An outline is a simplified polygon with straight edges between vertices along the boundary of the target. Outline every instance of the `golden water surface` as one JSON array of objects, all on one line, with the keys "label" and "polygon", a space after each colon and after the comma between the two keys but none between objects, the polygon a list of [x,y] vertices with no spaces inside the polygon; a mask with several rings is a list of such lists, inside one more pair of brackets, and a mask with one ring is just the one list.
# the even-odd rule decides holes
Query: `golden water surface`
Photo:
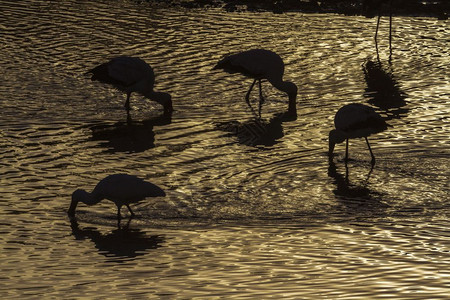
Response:
[{"label": "golden water surface", "polygon": [[[1,1],[0,42],[0,294],[2,299],[51,297],[58,298],[191,298],[197,296],[205,298],[379,299],[446,299],[450,293],[450,243],[449,202],[450,148],[449,21],[426,18],[394,17],[393,57],[389,65],[387,21],[381,24],[378,63],[373,39],[375,19],[353,16],[307,14],[231,13],[220,10],[192,10],[156,7],[139,1]],[[260,120],[243,100],[251,80],[211,69],[224,55],[253,48],[265,48],[277,52],[285,62],[285,78],[298,85],[297,120],[279,116],[287,110],[287,96],[265,83],[262,90],[266,98]],[[175,111],[171,118],[161,116],[161,106],[132,94],[131,122],[127,122],[123,94],[107,86],[91,81],[85,71],[118,55],[139,56],[152,65],[157,75],[155,89],[171,93]],[[161,186],[168,193],[165,198],[149,199],[133,207],[137,217],[117,228],[115,207],[109,200],[92,207],[79,204],[76,220],[70,221],[66,213],[72,192],[79,187],[90,191],[101,178],[114,173],[131,173]],[[328,133],[333,127],[333,116],[341,106],[354,102],[374,106],[390,123],[388,130],[369,138],[378,161],[372,171],[364,140],[351,140],[349,165],[343,162],[345,146],[337,144],[333,163],[328,162]],[[251,103],[256,108],[258,94],[255,90]]]}]

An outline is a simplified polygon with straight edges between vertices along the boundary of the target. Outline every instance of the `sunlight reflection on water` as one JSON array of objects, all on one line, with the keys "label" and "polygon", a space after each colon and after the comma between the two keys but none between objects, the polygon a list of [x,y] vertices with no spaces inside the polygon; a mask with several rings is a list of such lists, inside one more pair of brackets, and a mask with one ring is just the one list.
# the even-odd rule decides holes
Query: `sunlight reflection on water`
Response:
[{"label": "sunlight reflection on water", "polygon": [[[396,17],[392,66],[387,63],[387,28],[382,28],[380,43],[381,64],[377,64],[373,36],[375,20],[355,16],[254,13],[226,13],[220,10],[183,10],[155,8],[146,3],[89,1],[36,1],[2,2],[0,64],[2,68],[0,137],[0,210],[4,216],[0,229],[1,295],[10,299],[39,294],[57,297],[115,297],[170,296],[182,297],[279,296],[308,299],[319,296],[331,298],[444,298],[448,293],[448,244],[450,116],[448,70],[448,22],[425,18]],[[264,82],[263,91],[267,99],[259,121],[248,108],[243,97],[251,82],[245,78],[210,70],[223,55],[261,46],[280,53],[286,65],[285,77],[299,86],[297,120],[280,119],[287,106],[287,97]],[[168,197],[140,203],[136,209],[137,216],[128,227],[116,228],[115,211],[109,201],[90,208],[80,205],[77,224],[70,223],[66,215],[71,193],[77,188],[92,189],[101,178],[114,173],[132,173],[164,187]],[[155,89],[172,93],[175,111],[170,120],[160,116],[160,106],[132,95],[132,123],[127,123],[123,95],[104,85],[91,82],[84,72],[116,55],[137,55],[152,64],[157,75]],[[389,119],[390,129],[371,138],[377,161],[372,173],[364,141],[352,141],[348,170],[343,163],[344,146],[337,145],[334,163],[327,163],[328,134],[338,107],[353,102],[371,104]],[[252,95],[252,104],[256,106],[256,93]],[[391,88],[380,88],[380,81]]]}]

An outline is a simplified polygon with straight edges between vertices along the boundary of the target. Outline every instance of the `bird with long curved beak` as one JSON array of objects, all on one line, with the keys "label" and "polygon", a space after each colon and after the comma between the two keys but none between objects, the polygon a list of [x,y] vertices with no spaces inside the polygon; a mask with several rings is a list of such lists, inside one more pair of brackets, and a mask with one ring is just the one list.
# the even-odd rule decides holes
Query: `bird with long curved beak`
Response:
[{"label": "bird with long curved beak", "polygon": [[118,211],[117,216],[119,222],[121,218],[120,208],[125,205],[133,217],[134,213],[129,204],[138,202],[148,197],[165,197],[166,195],[163,189],[152,183],[143,180],[133,175],[122,174],[108,175],[98,183],[91,193],[81,189],[74,191],[72,195],[72,200],[68,212],[69,217],[74,217],[78,203],[81,202],[90,206],[98,203],[104,199],[108,199],[116,204]]},{"label": "bird with long curved beak", "polygon": [[346,143],[346,148],[345,161],[348,162],[348,140],[352,138],[359,138],[364,137],[371,155],[371,162],[373,166],[375,163],[375,157],[371,149],[369,142],[367,138],[369,135],[381,132],[387,129],[388,125],[380,115],[372,108],[363,104],[353,103],[341,107],[337,112],[334,119],[335,128],[329,132],[329,159],[332,159],[335,146],[338,143],[342,143],[345,139]]},{"label": "bird with long curved beak", "polygon": [[262,94],[261,79],[266,79],[277,89],[286,93],[289,98],[288,113],[292,115],[296,115],[296,107],[297,87],[294,83],[287,81],[283,81],[284,69],[284,63],[281,57],[273,51],[262,49],[252,49],[227,56],[220,60],[213,69],[221,69],[229,73],[240,73],[247,77],[254,79],[245,97],[247,104],[249,104],[249,96],[254,86],[258,81],[259,85],[260,107],[264,101],[264,98]]},{"label": "bird with long curved beak", "polygon": [[145,97],[162,105],[164,109],[164,114],[169,114],[173,112],[172,101],[171,95],[167,93],[154,91],[155,75],[152,67],[143,60],[137,57],[121,56],[112,59],[108,62],[102,64],[86,72],[92,74],[91,80],[109,84],[128,95],[125,104],[127,112],[130,110],[130,97],[132,92],[136,92],[141,94]]}]

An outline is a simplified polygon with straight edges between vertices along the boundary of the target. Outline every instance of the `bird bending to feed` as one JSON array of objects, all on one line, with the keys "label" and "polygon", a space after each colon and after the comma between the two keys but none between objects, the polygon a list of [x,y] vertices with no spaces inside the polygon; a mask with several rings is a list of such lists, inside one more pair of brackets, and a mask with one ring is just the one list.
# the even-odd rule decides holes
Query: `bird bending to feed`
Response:
[{"label": "bird bending to feed", "polygon": [[292,114],[296,114],[296,107],[297,87],[294,83],[287,81],[283,81],[284,69],[284,63],[281,57],[277,54],[271,51],[262,49],[254,49],[227,56],[218,62],[216,66],[212,69],[222,69],[229,73],[240,73],[246,76],[254,79],[245,97],[247,104],[249,104],[249,94],[258,80],[259,85],[260,105],[264,101],[261,86],[261,80],[266,79],[277,89],[286,93],[289,97],[289,101],[288,112]]},{"label": "bird bending to feed", "polygon": [[372,152],[369,142],[367,138],[369,135],[381,132],[387,129],[387,124],[379,114],[371,107],[361,104],[353,103],[341,107],[336,114],[334,119],[335,129],[331,130],[329,134],[329,158],[332,159],[334,148],[336,143],[340,143],[346,140],[346,148],[345,161],[348,161],[348,140],[351,138],[359,138],[364,137],[372,158],[371,164],[375,164],[375,158]]},{"label": "bird bending to feed", "polygon": [[117,216],[119,221],[121,218],[120,209],[124,204],[128,209],[133,217],[135,215],[128,204],[138,202],[148,197],[163,197],[167,194],[161,188],[149,182],[147,182],[135,176],[124,174],[116,174],[107,176],[99,182],[91,193],[81,189],[74,191],[72,195],[72,199],[68,214],[70,217],[74,217],[76,208],[78,203],[82,202],[88,205],[93,205],[99,203],[102,199],[107,199],[114,202],[118,209]]},{"label": "bird bending to feed", "polygon": [[130,97],[132,92],[137,92],[149,99],[160,103],[164,108],[164,114],[170,113],[173,111],[171,98],[170,94],[162,92],[155,92],[153,89],[155,80],[155,76],[152,67],[140,58],[125,56],[121,56],[112,59],[108,62],[100,65],[88,71],[87,73],[92,73],[91,80],[113,85],[117,89],[127,94],[125,105],[127,112],[130,110]]}]

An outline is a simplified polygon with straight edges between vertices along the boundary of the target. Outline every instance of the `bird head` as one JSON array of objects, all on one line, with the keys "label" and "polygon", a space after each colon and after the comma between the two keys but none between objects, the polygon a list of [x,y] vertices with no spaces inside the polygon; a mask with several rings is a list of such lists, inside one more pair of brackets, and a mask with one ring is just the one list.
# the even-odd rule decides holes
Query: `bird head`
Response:
[{"label": "bird head", "polygon": [[294,83],[287,81],[285,82],[284,83],[284,91],[288,94],[289,100],[289,112],[294,113],[296,113],[296,101],[298,89],[296,85]]},{"label": "bird head", "polygon": [[334,129],[329,132],[329,150],[328,154],[331,159],[334,150],[335,144],[343,142],[346,138],[346,137],[345,133],[339,130]]},{"label": "bird head", "polygon": [[292,82],[286,81],[284,82],[283,83],[283,89],[288,95],[290,99],[292,98],[296,99],[297,94],[298,90],[297,85]]},{"label": "bird head", "polygon": [[171,114],[173,111],[173,109],[171,95],[167,93],[165,93],[164,100],[163,99],[164,113],[167,114]]},{"label": "bird head", "polygon": [[77,191],[73,191],[71,204],[68,211],[67,212],[70,217],[74,217],[75,216],[75,212],[78,202],[82,202],[85,203],[89,202],[90,196],[90,194],[84,190],[80,189],[75,190]]},{"label": "bird head", "polygon": [[164,109],[164,114],[170,114],[174,111],[173,110],[171,95],[167,93],[161,92],[153,92],[151,98],[162,105]]}]

